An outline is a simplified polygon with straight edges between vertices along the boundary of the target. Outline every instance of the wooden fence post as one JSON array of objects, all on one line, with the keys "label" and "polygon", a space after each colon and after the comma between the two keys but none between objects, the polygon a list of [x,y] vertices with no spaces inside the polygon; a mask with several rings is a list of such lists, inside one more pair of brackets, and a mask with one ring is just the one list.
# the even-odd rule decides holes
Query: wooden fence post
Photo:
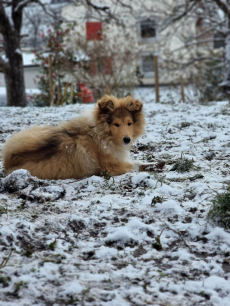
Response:
[{"label": "wooden fence post", "polygon": [[67,92],[69,84],[70,83],[66,83],[63,95],[61,105],[63,105]]},{"label": "wooden fence post", "polygon": [[57,105],[59,105],[61,101],[62,97],[61,92],[61,88],[59,84],[58,86],[58,90],[57,88],[58,92]]},{"label": "wooden fence post", "polygon": [[109,94],[110,90],[109,85],[106,85],[106,89],[105,93],[106,95]]},{"label": "wooden fence post", "polygon": [[180,76],[181,90],[181,99],[183,102],[184,104],[185,100],[184,85],[184,80],[182,75]]},{"label": "wooden fence post", "polygon": [[52,56],[50,53],[48,58],[49,70],[49,89],[50,97],[49,106],[52,106],[53,104],[54,97],[53,82],[52,61]]},{"label": "wooden fence post", "polygon": [[156,102],[160,102],[159,91],[159,81],[158,66],[158,56],[154,56],[154,63],[155,79],[155,92]]},{"label": "wooden fence post", "polygon": [[74,91],[74,85],[75,84],[71,83],[70,92],[70,103],[72,104],[73,103]]}]

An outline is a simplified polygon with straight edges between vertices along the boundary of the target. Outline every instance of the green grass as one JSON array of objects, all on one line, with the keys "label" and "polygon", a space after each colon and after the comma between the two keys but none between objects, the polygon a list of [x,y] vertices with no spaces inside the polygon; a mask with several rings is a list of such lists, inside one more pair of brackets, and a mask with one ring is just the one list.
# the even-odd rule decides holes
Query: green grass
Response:
[{"label": "green grass", "polygon": [[159,237],[155,237],[155,242],[152,243],[152,247],[157,250],[159,251],[163,249],[161,242]]},{"label": "green grass", "polygon": [[151,203],[151,206],[155,206],[157,203],[161,203],[160,204],[164,202],[164,198],[160,196],[154,196]]},{"label": "green grass", "polygon": [[180,173],[187,172],[188,172],[193,169],[195,168],[194,165],[194,161],[192,160],[190,160],[186,158],[182,158],[178,160],[177,160],[173,167],[172,166],[171,171],[176,171]]},{"label": "green grass", "polygon": [[0,215],[5,214],[9,213],[8,212],[8,211],[7,207],[1,206],[0,207]]},{"label": "green grass", "polygon": [[181,126],[180,127],[181,129],[184,128],[188,127],[192,124],[189,122],[181,122]]},{"label": "green grass", "polygon": [[5,287],[9,286],[9,281],[10,283],[11,279],[9,276],[0,275],[0,284],[4,285],[2,286]]},{"label": "green grass", "polygon": [[24,281],[20,281],[16,283],[14,283],[14,290],[15,288],[14,292],[17,293],[24,284]]},{"label": "green grass", "polygon": [[49,249],[53,251],[55,250],[56,244],[56,238],[55,241],[49,244]]},{"label": "green grass", "polygon": [[230,228],[230,192],[229,191],[222,193],[218,193],[213,199],[211,202],[212,202],[212,206],[208,214],[207,218],[211,220],[215,221],[225,228],[226,229]]}]

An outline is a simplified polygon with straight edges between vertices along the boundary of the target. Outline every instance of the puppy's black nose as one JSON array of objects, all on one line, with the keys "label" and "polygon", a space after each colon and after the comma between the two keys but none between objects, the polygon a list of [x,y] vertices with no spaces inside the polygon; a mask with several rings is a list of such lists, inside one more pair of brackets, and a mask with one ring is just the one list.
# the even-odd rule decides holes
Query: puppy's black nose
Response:
[{"label": "puppy's black nose", "polygon": [[128,138],[127,136],[123,138],[124,143],[126,144],[130,143],[131,140],[129,136]]}]

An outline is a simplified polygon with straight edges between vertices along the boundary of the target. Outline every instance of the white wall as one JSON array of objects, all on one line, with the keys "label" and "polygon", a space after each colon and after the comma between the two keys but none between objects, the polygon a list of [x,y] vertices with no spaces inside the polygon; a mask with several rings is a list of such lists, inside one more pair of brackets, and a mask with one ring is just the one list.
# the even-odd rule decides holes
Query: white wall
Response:
[{"label": "white wall", "polygon": [[[34,81],[39,72],[39,67],[24,67],[24,71],[25,85],[26,89],[34,89],[38,88],[36,83],[34,83]],[[5,87],[5,83],[4,74],[2,73],[0,73],[0,87]]]},{"label": "white wall", "polygon": [[28,89],[38,88],[37,85],[38,84],[33,81],[37,79],[37,76],[39,72],[39,67],[25,67],[24,70],[25,83],[25,87]]},{"label": "white wall", "polygon": [[[97,0],[95,4],[106,4],[110,5],[111,12],[120,17],[135,38],[135,44],[129,47],[132,48],[136,48],[139,54],[139,58],[136,64],[140,64],[142,55],[150,54],[159,56],[159,62],[163,59],[167,58],[168,52],[181,47],[182,43],[179,38],[181,30],[182,33],[195,31],[195,27],[193,23],[185,24],[179,29],[177,29],[176,35],[172,25],[166,30],[159,32],[156,40],[140,40],[139,37],[140,28],[138,28],[138,19],[149,17],[157,17],[160,25],[160,17],[155,14],[166,10],[168,4],[173,3],[173,0],[167,0],[159,1],[147,0],[143,1],[135,0],[129,2],[133,9],[132,15],[129,10],[124,8],[124,7],[113,5],[114,1],[106,0],[101,1]],[[63,8],[62,14],[65,19],[76,22],[76,30],[80,32],[84,35],[86,31],[85,28],[85,22],[90,21],[99,20],[94,16],[94,12],[86,9],[87,7],[70,5]],[[160,82],[162,84],[167,84],[179,77],[180,72],[174,73],[170,73],[162,68],[159,70]],[[103,27],[103,32],[105,27],[111,36],[112,35],[117,39],[117,32],[122,31],[121,28],[117,29],[117,27],[112,20],[109,25],[110,26]],[[154,77],[154,73],[144,76],[144,84],[152,84],[155,82]]]},{"label": "white wall", "polygon": [[0,87],[5,87],[5,83],[4,74],[0,72]]}]

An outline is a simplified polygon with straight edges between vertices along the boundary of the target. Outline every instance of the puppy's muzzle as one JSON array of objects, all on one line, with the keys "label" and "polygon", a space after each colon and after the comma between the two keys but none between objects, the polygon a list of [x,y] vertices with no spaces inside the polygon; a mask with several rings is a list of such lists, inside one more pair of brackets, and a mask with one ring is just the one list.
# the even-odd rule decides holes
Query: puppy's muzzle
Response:
[{"label": "puppy's muzzle", "polygon": [[123,139],[123,141],[125,144],[129,144],[131,140],[131,138],[127,136],[126,135]]}]

